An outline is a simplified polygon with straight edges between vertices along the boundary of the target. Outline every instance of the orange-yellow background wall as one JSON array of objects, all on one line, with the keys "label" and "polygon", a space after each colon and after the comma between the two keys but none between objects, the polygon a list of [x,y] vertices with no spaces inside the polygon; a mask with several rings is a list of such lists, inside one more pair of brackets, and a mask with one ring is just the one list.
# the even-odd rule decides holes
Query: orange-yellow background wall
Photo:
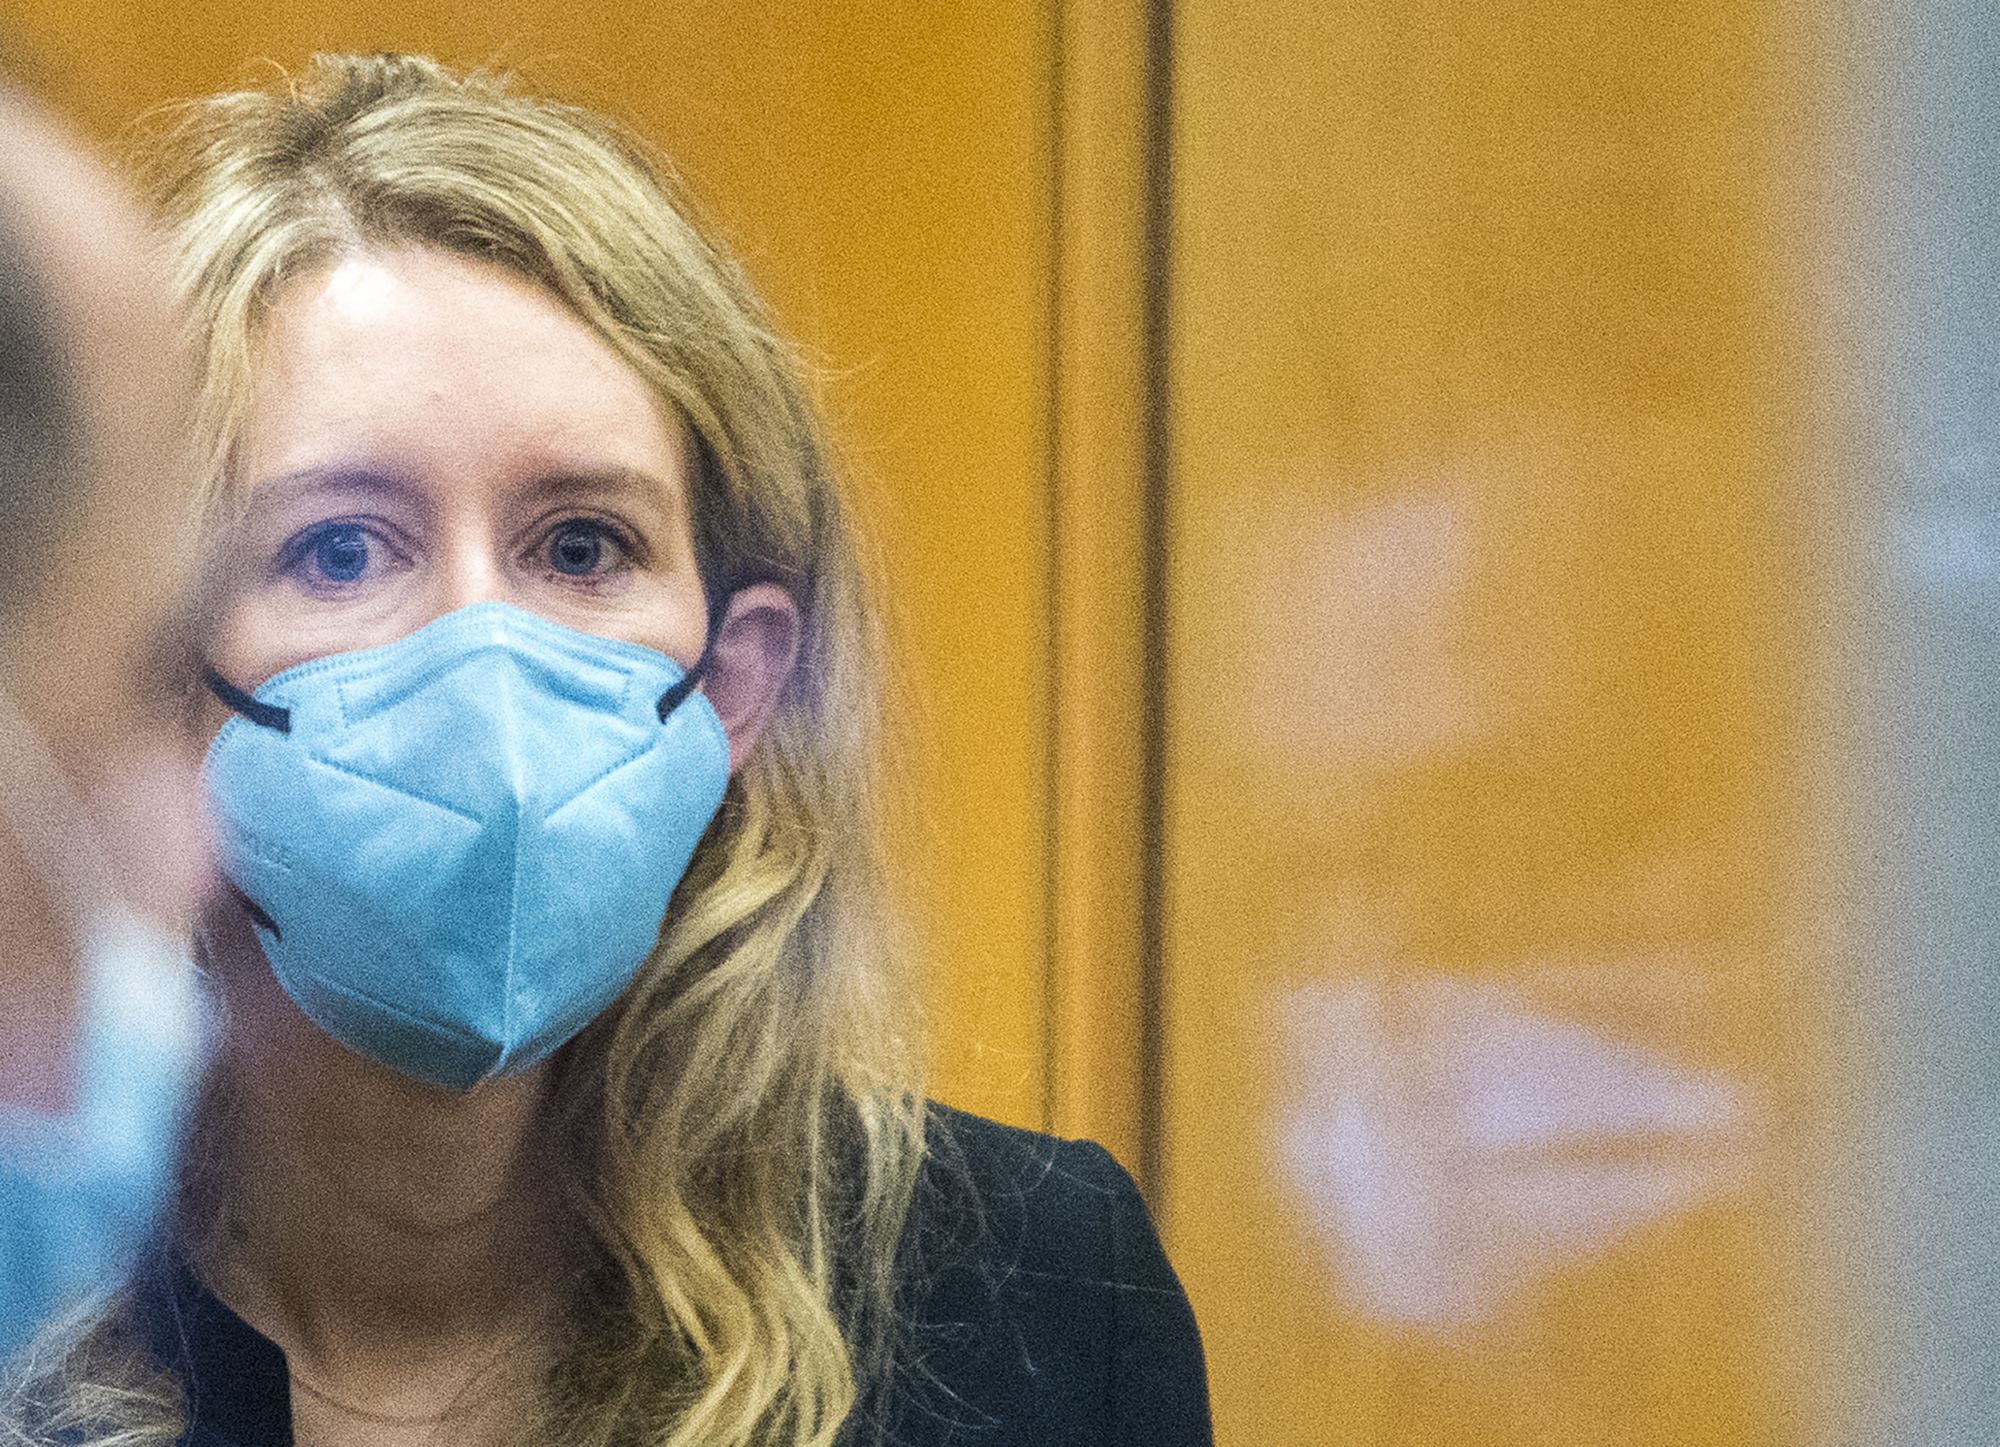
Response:
[{"label": "orange-yellow background wall", "polygon": [[[628,121],[667,148],[788,324],[824,358],[828,399],[876,531],[900,644],[911,903],[930,953],[934,1093],[1003,1120],[1102,1138],[1145,1179],[1208,1339],[1218,1438],[1230,1447],[1328,1443],[1752,1444],[1855,1440],[1868,1348],[1824,1198],[1848,1128],[1841,790],[1826,777],[1846,724],[1827,681],[1845,626],[1823,580],[1844,544],[1828,513],[1852,469],[1812,258],[1838,241],[1842,122],[1823,19],[1783,0],[1378,5],[1044,0],[417,5],[14,0],[9,68],[106,141],[153,103],[258,78],[317,49],[405,49],[500,66]],[[1568,1055],[1684,1106],[1474,1155],[1446,1082],[1500,1035]],[[1450,1262],[1429,1297],[1369,1270],[1368,1175],[1328,1131],[1367,1128],[1382,1160],[1434,1173],[1432,1239],[1391,1213],[1392,1261]],[[1627,1205],[1579,1228],[1559,1199],[1593,1189]],[[1164,586],[1164,631],[1148,632],[1147,580]],[[1148,232],[1147,196],[1170,202],[1171,230]]]},{"label": "orange-yellow background wall", "polygon": [[829,398],[881,541],[910,676],[894,694],[915,736],[911,858],[927,868],[918,919],[948,964],[935,981],[942,1090],[1012,1119],[1039,1120],[1045,739],[1046,361],[1049,299],[1048,18],[1037,4],[831,5],[240,4],[12,6],[13,70],[107,141],[155,103],[264,79],[320,50],[406,50],[520,70],[533,85],[612,113],[663,145],[785,321],[825,362]]}]

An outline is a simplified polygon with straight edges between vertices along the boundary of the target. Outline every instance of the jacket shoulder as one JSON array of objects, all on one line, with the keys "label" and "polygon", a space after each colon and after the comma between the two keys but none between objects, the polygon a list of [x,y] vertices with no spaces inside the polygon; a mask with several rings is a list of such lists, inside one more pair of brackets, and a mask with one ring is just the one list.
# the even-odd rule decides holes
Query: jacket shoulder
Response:
[{"label": "jacket shoulder", "polygon": [[1148,1212],[1129,1174],[1095,1142],[1066,1140],[1002,1124],[933,1104],[926,1121],[926,1156],[915,1205],[923,1249],[932,1256],[973,1252],[1004,1271],[1082,1281],[1119,1282],[1128,1289],[1154,1289],[1180,1296],[1181,1289],[1159,1247]]},{"label": "jacket shoulder", "polygon": [[1150,1447],[1191,1447],[1209,1442],[1205,1371],[1194,1318],[1130,1176],[1100,1146],[1028,1132],[933,1104],[926,1120],[926,1154],[900,1256],[898,1356],[883,1441],[992,1447],[1015,1444],[1146,1444]]}]

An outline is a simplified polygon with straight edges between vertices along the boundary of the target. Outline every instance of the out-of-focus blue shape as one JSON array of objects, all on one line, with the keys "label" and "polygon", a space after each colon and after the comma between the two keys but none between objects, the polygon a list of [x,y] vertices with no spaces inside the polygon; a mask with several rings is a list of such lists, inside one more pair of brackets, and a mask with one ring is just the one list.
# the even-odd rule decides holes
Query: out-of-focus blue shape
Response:
[{"label": "out-of-focus blue shape", "polygon": [[92,925],[73,1108],[61,1116],[18,1108],[0,1111],[0,1360],[22,1346],[47,1317],[113,1284],[119,1271],[148,1233],[172,1182],[183,1120],[205,1052],[205,1022],[187,953],[157,925],[113,908]]},{"label": "out-of-focus blue shape", "polygon": [[2000,521],[1974,508],[1946,505],[1908,512],[1895,519],[1893,530],[1897,581],[1910,597],[1935,604],[1977,607],[2000,583]]},{"label": "out-of-focus blue shape", "polygon": [[1882,360],[1877,418],[1884,454],[1875,530],[1879,543],[1875,755],[1863,786],[1872,788],[1872,853],[1880,862],[1873,1002],[1888,1044],[1888,1096],[1874,1142],[1880,1163],[1872,1214],[1888,1289],[1892,1352],[1880,1441],[1913,1446],[2000,1441],[2000,7],[1987,0],[1922,0],[1879,12],[1882,79],[1875,102],[1885,144],[1881,217],[1866,284],[1880,295]]}]

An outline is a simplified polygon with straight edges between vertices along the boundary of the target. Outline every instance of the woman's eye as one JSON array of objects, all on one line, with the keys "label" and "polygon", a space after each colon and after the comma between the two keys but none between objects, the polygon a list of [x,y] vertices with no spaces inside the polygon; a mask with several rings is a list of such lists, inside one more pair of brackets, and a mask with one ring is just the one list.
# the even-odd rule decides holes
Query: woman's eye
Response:
[{"label": "woman's eye", "polygon": [[321,574],[332,581],[348,582],[358,579],[365,571],[368,560],[368,540],[358,527],[348,526],[325,531],[314,541],[313,556]]},{"label": "woman's eye", "polygon": [[566,576],[579,577],[596,576],[614,569],[623,561],[625,550],[617,533],[607,525],[595,520],[578,518],[561,522],[551,531],[547,546],[547,561],[553,571]]},{"label": "woman's eye", "polygon": [[318,524],[301,531],[288,541],[281,557],[281,570],[299,578],[309,586],[344,586],[362,581],[385,560],[379,556],[384,544],[364,523],[337,521]]}]

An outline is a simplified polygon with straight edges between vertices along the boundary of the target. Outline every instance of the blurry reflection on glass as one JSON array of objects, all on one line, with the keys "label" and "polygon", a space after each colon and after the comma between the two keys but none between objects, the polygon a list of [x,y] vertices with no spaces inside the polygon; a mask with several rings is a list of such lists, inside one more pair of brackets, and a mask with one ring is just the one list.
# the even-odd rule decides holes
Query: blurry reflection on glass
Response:
[{"label": "blurry reflection on glass", "polygon": [[1288,1078],[1294,1096],[1279,1125],[1281,1173],[1314,1223],[1353,1306],[1382,1322],[1447,1331],[1473,1325],[1544,1271],[1592,1255],[1634,1230],[1696,1207],[1742,1183],[1753,1163],[1757,1137],[1752,1091],[1725,1073],[1697,1070],[1549,1017],[1499,985],[1442,976],[1408,976],[1300,986],[1276,1005],[1290,1045]]}]

